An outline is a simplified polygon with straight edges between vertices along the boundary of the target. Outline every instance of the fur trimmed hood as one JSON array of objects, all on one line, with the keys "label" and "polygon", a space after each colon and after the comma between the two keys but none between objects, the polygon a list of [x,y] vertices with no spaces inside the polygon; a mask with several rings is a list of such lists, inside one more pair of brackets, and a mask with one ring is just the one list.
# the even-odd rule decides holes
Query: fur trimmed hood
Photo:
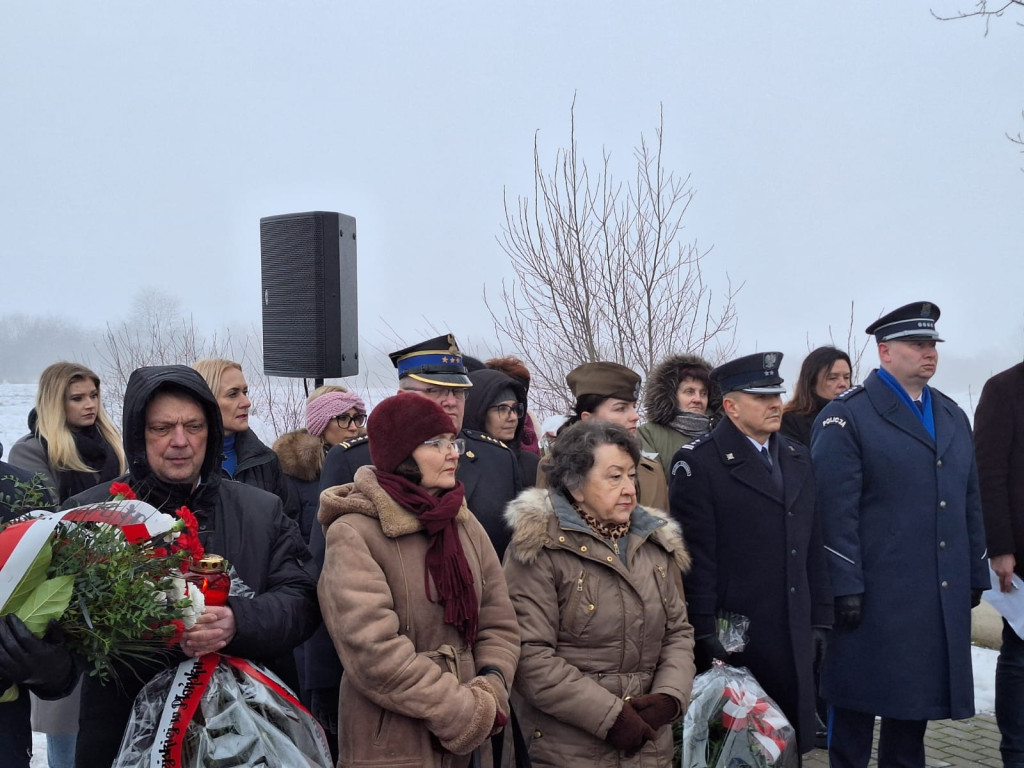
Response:
[{"label": "fur trimmed hood", "polygon": [[[353,484],[327,488],[321,493],[318,520],[326,530],[338,518],[347,514],[359,514],[378,519],[385,537],[395,538],[422,530],[422,525],[416,515],[402,507],[387,494],[377,481],[375,468],[369,464],[356,469]],[[464,523],[469,517],[470,513],[464,499],[455,520]]]},{"label": "fur trimmed hood", "polygon": [[[649,421],[668,426],[679,411],[676,393],[680,382],[679,369],[686,366],[701,367],[710,372],[712,365],[697,355],[684,354],[670,356],[661,361],[649,374],[646,382],[644,398],[645,417]],[[721,394],[713,383],[709,387],[708,415],[715,413],[721,405]]]},{"label": "fur trimmed hood", "polygon": [[[504,515],[506,523],[513,530],[511,542],[515,547],[510,550],[519,561],[528,565],[533,563],[541,551],[550,544],[555,533],[560,527],[550,491],[546,489],[534,488],[523,492],[507,506]],[[650,536],[651,541],[670,553],[683,573],[689,572],[691,559],[685,545],[679,524],[663,511],[645,507],[638,507],[645,515],[666,523],[657,527]]]},{"label": "fur trimmed hood", "polygon": [[273,450],[279,458],[284,473],[301,481],[311,482],[319,479],[321,472],[325,455],[323,443],[320,438],[309,433],[305,427],[282,435],[273,445]]}]

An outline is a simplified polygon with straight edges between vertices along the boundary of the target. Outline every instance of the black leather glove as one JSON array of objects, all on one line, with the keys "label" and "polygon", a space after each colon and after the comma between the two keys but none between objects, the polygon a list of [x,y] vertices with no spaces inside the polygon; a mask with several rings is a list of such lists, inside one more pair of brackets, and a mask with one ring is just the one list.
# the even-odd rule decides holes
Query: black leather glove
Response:
[{"label": "black leather glove", "polygon": [[695,655],[698,661],[698,666],[707,669],[715,658],[727,662],[729,655],[716,635],[706,636],[695,640]]},{"label": "black leather glove", "polygon": [[980,589],[971,589],[971,607],[972,609],[976,607],[980,604],[984,590]]},{"label": "black leather glove", "polygon": [[55,698],[70,691],[77,676],[72,657],[63,642],[63,632],[56,620],[51,620],[44,638],[37,638],[13,612],[0,619],[0,676],[18,684],[25,685],[42,698]]},{"label": "black leather glove", "polygon": [[834,601],[835,619],[835,628],[849,630],[855,629],[861,624],[862,616],[863,593],[836,597]]},{"label": "black leather glove", "polygon": [[340,685],[327,688],[315,688],[310,691],[310,712],[329,735],[336,735],[338,731],[338,715],[340,692]]}]

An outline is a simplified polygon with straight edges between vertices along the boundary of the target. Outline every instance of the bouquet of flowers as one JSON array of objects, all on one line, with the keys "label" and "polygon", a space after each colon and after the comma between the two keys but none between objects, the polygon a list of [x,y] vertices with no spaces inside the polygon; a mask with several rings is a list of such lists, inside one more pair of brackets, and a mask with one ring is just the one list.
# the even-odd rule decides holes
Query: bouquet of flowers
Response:
[{"label": "bouquet of flowers", "polygon": [[[794,729],[778,707],[766,694],[748,669],[729,665],[715,659],[711,669],[697,676],[694,680],[691,704],[685,716],[682,766],[689,768],[795,768],[799,762]],[[747,618],[733,615],[719,619],[718,635],[726,650],[733,653],[743,649]]]},{"label": "bouquet of flowers", "polygon": [[[53,619],[62,627],[66,647],[92,666],[88,674],[108,679],[117,663],[174,645],[202,610],[200,592],[186,584],[182,572],[192,558],[202,557],[195,517],[184,506],[169,516],[136,499],[128,485],[115,482],[111,487],[112,501],[55,513],[35,512],[0,529],[0,615],[15,613],[35,635],[42,637]],[[11,686],[0,699],[7,702],[18,697],[17,686]]]}]

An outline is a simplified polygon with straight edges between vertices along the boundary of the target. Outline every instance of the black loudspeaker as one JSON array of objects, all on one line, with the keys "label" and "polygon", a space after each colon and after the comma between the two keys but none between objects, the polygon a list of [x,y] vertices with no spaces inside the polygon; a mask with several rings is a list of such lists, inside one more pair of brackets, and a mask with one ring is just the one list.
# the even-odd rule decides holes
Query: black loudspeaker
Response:
[{"label": "black loudspeaker", "polygon": [[343,214],[317,211],[264,217],[260,219],[264,374],[268,375],[319,379],[351,376],[358,373],[357,281],[356,256],[356,219]]}]

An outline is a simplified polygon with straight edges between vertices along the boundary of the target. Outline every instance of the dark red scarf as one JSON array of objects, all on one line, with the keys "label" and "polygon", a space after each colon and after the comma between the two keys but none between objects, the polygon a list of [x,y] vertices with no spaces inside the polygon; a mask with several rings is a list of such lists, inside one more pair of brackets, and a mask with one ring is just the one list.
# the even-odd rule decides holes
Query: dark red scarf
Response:
[{"label": "dark red scarf", "polygon": [[444,606],[444,621],[458,629],[469,645],[474,644],[477,637],[479,612],[473,578],[459,535],[456,519],[464,498],[464,485],[460,482],[452,489],[439,496],[433,496],[420,486],[403,477],[377,470],[376,475],[379,485],[400,506],[416,515],[429,536],[429,542],[425,558],[426,590],[427,599],[432,600],[429,581],[433,580],[440,603]]}]

